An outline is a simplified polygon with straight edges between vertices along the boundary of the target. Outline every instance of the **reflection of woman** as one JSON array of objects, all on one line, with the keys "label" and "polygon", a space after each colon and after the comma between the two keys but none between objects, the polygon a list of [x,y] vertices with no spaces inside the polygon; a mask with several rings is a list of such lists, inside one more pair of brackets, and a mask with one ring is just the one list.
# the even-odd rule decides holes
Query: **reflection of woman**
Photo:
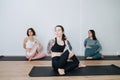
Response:
[{"label": "reflection of woman", "polygon": [[[85,67],[85,65],[80,64],[78,59],[77,59],[75,55],[71,50],[73,48],[71,48],[69,43],[67,39],[66,38],[65,34],[64,33],[64,29],[61,25],[57,25],[55,28],[55,35],[56,35],[55,39],[53,39],[49,41],[47,49],[48,49],[48,53],[51,54],[52,60],[52,65],[53,69],[59,73],[60,75],[64,75],[67,71],[70,71],[76,68],[83,67]],[[70,62],[66,61],[69,59],[73,60]]]},{"label": "reflection of woman", "polygon": [[37,59],[45,57],[45,54],[41,53],[42,49],[42,46],[38,40],[34,37],[36,34],[33,28],[29,28],[27,31],[27,36],[29,36],[25,38],[23,44],[24,49],[25,47],[26,53],[26,58],[30,61],[34,59]]},{"label": "reflection of woman", "polygon": [[85,50],[85,55],[86,59],[101,59],[102,57],[102,56],[99,52],[101,49],[101,45],[97,39],[95,35],[95,31],[93,30],[89,30],[88,33],[88,38],[84,41],[84,45],[86,49]]}]

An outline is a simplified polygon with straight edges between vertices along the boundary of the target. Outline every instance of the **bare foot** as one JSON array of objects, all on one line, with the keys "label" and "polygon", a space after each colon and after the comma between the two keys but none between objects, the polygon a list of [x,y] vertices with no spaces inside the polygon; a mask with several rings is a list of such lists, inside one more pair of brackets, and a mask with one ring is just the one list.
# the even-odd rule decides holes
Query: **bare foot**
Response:
[{"label": "bare foot", "polygon": [[78,68],[86,67],[86,65],[85,65],[80,62]]},{"label": "bare foot", "polygon": [[32,57],[31,57],[27,60],[30,61],[32,60]]},{"label": "bare foot", "polygon": [[58,69],[59,76],[60,75],[65,75],[65,73],[64,69]]},{"label": "bare foot", "polygon": [[86,57],[86,59],[90,60],[94,58],[91,57]]}]

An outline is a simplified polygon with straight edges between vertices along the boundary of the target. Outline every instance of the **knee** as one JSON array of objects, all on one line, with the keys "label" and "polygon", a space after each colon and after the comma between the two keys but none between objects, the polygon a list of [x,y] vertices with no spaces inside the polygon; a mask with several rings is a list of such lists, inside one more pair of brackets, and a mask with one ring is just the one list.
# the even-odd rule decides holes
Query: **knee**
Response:
[{"label": "knee", "polygon": [[47,55],[44,53],[39,53],[40,56],[45,57]]},{"label": "knee", "polygon": [[65,55],[63,56],[68,56],[69,55],[69,51],[67,49],[63,54]]},{"label": "knee", "polygon": [[75,55],[74,54],[71,58],[75,64],[79,64],[79,61]]},{"label": "knee", "polygon": [[79,62],[77,61],[73,63],[75,64],[74,65],[77,67],[79,64]]},{"label": "knee", "polygon": [[69,51],[67,50],[63,53],[68,54],[69,54]]},{"label": "knee", "polygon": [[92,59],[101,59],[102,57],[103,56],[99,53],[98,53],[92,57],[94,58]]},{"label": "knee", "polygon": [[76,63],[78,66],[80,62],[78,61],[80,60],[76,60]]}]

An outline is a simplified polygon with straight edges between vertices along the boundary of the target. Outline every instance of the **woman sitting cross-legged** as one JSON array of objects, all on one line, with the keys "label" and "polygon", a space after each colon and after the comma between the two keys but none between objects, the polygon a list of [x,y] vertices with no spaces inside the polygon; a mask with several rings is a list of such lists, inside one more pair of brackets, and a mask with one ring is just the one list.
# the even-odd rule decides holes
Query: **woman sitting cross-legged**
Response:
[{"label": "woman sitting cross-legged", "polygon": [[29,61],[42,58],[46,56],[44,53],[41,53],[42,49],[42,45],[40,43],[35,37],[36,34],[33,28],[29,28],[27,31],[27,36],[29,36],[24,39],[23,46],[26,51],[26,57]]},{"label": "woman sitting cross-legged", "polygon": [[[55,28],[55,36],[56,34],[55,38],[49,41],[47,49],[48,50],[48,54],[50,54],[52,58],[52,65],[53,69],[59,73],[59,75],[65,75],[66,73],[67,72],[68,72],[74,69],[82,67],[85,67],[85,65],[81,64],[77,58],[76,56],[71,49],[71,47],[69,45],[68,39],[67,41],[65,34],[64,33],[64,29],[61,25],[57,25]],[[72,61],[68,61],[68,59],[70,60]]]}]

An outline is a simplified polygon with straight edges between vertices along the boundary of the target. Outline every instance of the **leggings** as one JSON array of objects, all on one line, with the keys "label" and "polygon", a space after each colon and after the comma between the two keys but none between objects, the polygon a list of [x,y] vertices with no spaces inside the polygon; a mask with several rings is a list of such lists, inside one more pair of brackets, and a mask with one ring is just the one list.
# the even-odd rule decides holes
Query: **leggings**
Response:
[{"label": "leggings", "polygon": [[98,52],[95,51],[100,47],[98,46],[94,46],[91,48],[86,48],[85,51],[85,57],[92,57],[94,59],[101,59],[101,57],[102,55]]},{"label": "leggings", "polygon": [[26,56],[31,56],[35,55],[36,52],[39,46],[38,44],[34,44],[31,51],[30,52],[26,52]]},{"label": "leggings", "polygon": [[55,71],[59,70],[58,69],[58,68],[66,70],[64,71],[67,72],[72,70],[78,67],[79,63],[79,61],[75,55],[72,56],[71,59],[73,61],[69,62],[67,60],[69,55],[69,51],[67,50],[59,57],[53,57],[52,60],[52,66]]}]

